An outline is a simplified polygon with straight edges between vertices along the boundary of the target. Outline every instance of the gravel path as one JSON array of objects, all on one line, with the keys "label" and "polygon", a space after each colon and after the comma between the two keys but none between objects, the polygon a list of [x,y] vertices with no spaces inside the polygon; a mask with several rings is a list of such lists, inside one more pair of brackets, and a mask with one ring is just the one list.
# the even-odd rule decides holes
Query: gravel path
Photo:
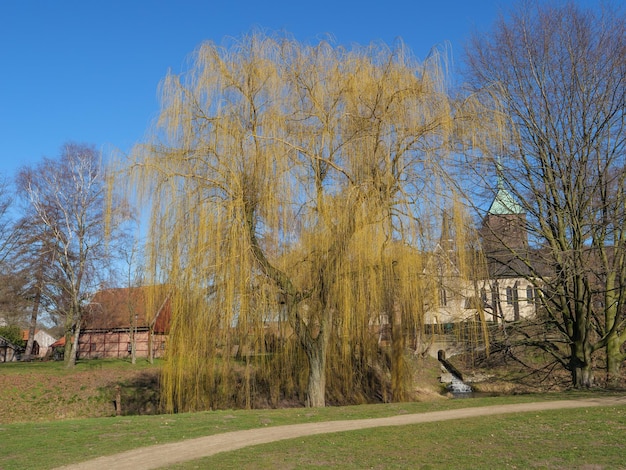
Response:
[{"label": "gravel path", "polygon": [[613,397],[576,400],[569,400],[500,405],[403,415],[383,418],[336,421],[267,427],[226,433],[191,439],[173,443],[144,447],[72,465],[62,467],[56,470],[100,470],[104,469],[129,470],[144,470],[160,468],[177,463],[201,458],[250,446],[305,436],[386,426],[394,426],[511,413],[600,406],[626,405],[626,397]]}]

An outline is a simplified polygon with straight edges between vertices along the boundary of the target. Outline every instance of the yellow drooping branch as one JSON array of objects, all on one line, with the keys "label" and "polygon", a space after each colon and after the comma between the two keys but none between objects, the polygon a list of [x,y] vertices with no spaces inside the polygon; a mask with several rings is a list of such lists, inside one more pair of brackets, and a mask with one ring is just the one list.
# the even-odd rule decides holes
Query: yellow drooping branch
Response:
[{"label": "yellow drooping branch", "polygon": [[[223,406],[228,401],[252,407],[264,389],[274,401],[289,394],[312,406],[323,406],[327,400],[366,401],[382,396],[390,400],[389,361],[393,362],[395,399],[411,379],[397,363],[421,327],[427,288],[424,251],[430,248],[443,197],[448,156],[466,142],[467,128],[457,140],[453,101],[447,96],[437,62],[418,63],[403,46],[393,50],[382,44],[347,49],[326,43],[304,45],[290,38],[252,34],[227,48],[205,43],[198,50],[188,74],[167,77],[162,84],[163,106],[152,140],[138,148],[128,168],[139,195],[151,205],[148,251],[150,280],[172,285],[172,328],[163,375],[164,396],[169,411]],[[390,357],[387,329],[392,323],[399,347]]]}]

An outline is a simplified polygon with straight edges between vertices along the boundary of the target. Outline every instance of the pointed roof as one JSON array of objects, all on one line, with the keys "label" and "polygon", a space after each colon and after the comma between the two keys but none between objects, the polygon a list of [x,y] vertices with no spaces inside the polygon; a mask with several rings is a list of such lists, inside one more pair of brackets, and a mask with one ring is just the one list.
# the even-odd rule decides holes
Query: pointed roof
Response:
[{"label": "pointed roof", "polygon": [[442,224],[440,237],[438,245],[441,248],[445,251],[452,251],[454,248],[454,241],[453,236],[452,221],[448,213],[445,209],[442,214]]},{"label": "pointed roof", "polygon": [[497,184],[498,190],[494,199],[489,207],[488,214],[493,215],[520,215],[525,213],[524,209],[505,188],[503,180],[501,163],[499,157],[496,164],[497,168],[498,180]]},{"label": "pointed roof", "polygon": [[512,195],[504,188],[500,188],[497,193],[488,211],[488,214],[493,215],[509,215],[513,214],[517,215],[524,214],[525,212],[522,206],[516,202]]}]

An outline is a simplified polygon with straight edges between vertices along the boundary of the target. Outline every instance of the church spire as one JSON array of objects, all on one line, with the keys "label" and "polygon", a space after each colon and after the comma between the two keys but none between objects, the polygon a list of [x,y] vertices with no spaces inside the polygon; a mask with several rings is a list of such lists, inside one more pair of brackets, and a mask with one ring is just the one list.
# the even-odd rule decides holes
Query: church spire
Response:
[{"label": "church spire", "polygon": [[439,243],[442,249],[446,252],[454,252],[454,241],[453,236],[452,221],[446,209],[442,214],[442,222],[441,233]]},{"label": "church spire", "polygon": [[497,193],[488,211],[488,214],[493,215],[520,215],[525,213],[523,207],[518,203],[515,200],[508,190],[505,187],[503,170],[502,169],[502,165],[499,155],[496,162],[497,184]]}]

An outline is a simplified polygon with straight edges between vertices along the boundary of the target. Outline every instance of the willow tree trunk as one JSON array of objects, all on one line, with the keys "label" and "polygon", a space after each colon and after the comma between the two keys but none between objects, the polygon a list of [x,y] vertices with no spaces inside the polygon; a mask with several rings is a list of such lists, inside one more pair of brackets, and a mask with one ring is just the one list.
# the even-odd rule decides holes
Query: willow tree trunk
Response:
[{"label": "willow tree trunk", "polygon": [[408,400],[408,394],[406,376],[407,372],[405,358],[405,336],[403,333],[401,324],[394,324],[392,327],[392,367],[391,371],[392,375],[391,379],[392,393],[392,398],[393,402],[403,402]]},{"label": "willow tree trunk", "polygon": [[408,375],[407,367],[405,359],[406,350],[406,335],[404,334],[402,316],[402,308],[398,300],[394,298],[390,303],[392,312],[392,328],[391,332],[392,340],[391,386],[392,388],[392,398],[393,402],[402,402],[408,399],[407,379]]},{"label": "willow tree trunk", "polygon": [[314,340],[308,335],[308,340],[305,338],[301,340],[308,360],[309,370],[305,405],[308,407],[325,407],[326,377],[326,368],[327,352],[329,340],[329,335],[326,329],[322,329]]}]

